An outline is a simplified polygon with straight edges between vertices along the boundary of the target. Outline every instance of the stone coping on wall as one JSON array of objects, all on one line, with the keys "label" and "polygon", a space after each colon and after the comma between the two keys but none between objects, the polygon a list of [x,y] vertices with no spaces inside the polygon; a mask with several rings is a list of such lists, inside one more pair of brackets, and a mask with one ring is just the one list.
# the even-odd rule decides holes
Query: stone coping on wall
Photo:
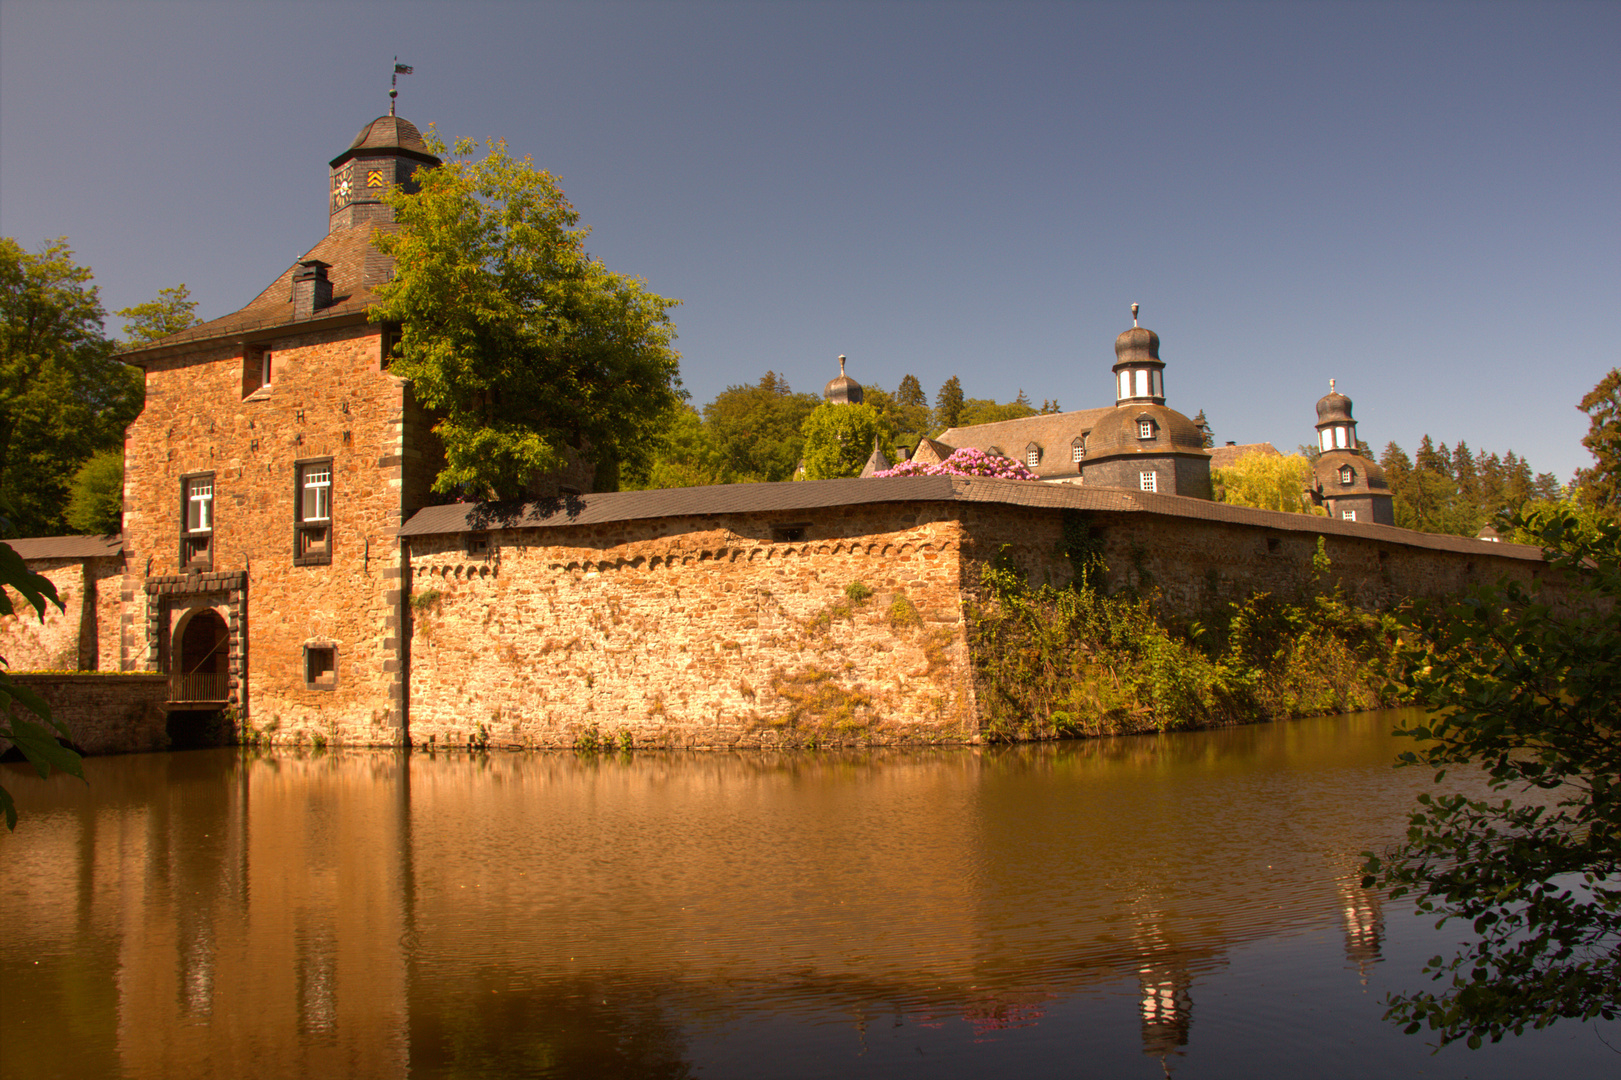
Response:
[{"label": "stone coping on wall", "polygon": [[18,555],[25,560],[58,559],[77,559],[103,557],[115,557],[122,553],[122,540],[120,535],[93,536],[76,535],[70,536],[23,538],[6,541]]},{"label": "stone coping on wall", "polygon": [[397,533],[406,537],[511,529],[534,529],[727,514],[805,511],[890,502],[986,503],[1037,508],[1117,513],[1138,513],[1223,522],[1282,531],[1362,538],[1417,548],[1542,562],[1542,551],[1532,546],[1429,533],[1389,526],[1243,507],[1184,496],[1145,493],[1131,490],[977,477],[921,476],[743,484],[593,494],[522,503],[457,503],[425,508],[413,515]]}]

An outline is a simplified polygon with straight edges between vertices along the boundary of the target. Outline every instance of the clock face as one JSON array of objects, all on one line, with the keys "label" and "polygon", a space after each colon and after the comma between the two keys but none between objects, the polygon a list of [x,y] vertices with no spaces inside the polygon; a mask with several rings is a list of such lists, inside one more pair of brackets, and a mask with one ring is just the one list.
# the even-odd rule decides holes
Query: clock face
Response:
[{"label": "clock face", "polygon": [[340,209],[349,203],[352,195],[353,167],[348,165],[333,176],[333,206],[334,210]]}]

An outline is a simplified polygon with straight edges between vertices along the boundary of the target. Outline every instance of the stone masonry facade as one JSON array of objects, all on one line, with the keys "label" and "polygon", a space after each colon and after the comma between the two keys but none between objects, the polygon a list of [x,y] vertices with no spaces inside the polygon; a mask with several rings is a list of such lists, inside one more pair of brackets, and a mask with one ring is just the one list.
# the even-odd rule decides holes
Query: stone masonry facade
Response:
[{"label": "stone masonry facade", "polygon": [[[436,462],[423,456],[425,418],[411,400],[407,385],[386,371],[384,331],[360,324],[147,358],[147,405],[126,436],[122,667],[126,670],[175,671],[185,621],[209,609],[229,628],[229,700],[244,721],[273,726],[278,716],[316,712],[343,741],[376,744],[399,742],[404,695],[400,655],[402,549],[396,534],[409,499],[425,500]],[[311,463],[330,465],[330,505],[318,559],[300,550],[300,478]],[[188,558],[184,545],[189,478],[211,479],[212,517],[205,556]],[[338,676],[323,685],[310,679],[310,650],[323,650],[334,658]],[[272,354],[273,376],[269,385],[254,385],[266,351]]]}]

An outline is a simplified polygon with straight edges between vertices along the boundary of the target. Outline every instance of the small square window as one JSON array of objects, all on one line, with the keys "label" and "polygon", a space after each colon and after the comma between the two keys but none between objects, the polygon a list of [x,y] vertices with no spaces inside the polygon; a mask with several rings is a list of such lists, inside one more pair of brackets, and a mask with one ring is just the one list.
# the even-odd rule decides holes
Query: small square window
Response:
[{"label": "small square window", "polygon": [[305,645],[305,680],[307,689],[326,690],[336,689],[337,681],[337,649],[332,645]]},{"label": "small square window", "polygon": [[1157,473],[1153,471],[1145,471],[1140,473],[1140,489],[1145,492],[1157,492]]},{"label": "small square window", "polygon": [[1356,511],[1352,510],[1342,511],[1342,519],[1349,521],[1356,521]]}]

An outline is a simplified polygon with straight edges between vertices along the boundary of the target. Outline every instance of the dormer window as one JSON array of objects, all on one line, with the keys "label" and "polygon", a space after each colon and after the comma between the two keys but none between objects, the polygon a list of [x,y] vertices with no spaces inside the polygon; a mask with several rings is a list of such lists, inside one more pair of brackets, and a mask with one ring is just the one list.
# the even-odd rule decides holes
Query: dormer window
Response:
[{"label": "dormer window", "polygon": [[1137,423],[1137,431],[1139,439],[1153,439],[1155,434],[1154,427],[1154,422],[1150,419],[1145,417],[1139,419]]},{"label": "dormer window", "polygon": [[1033,442],[1027,446],[1025,456],[1025,464],[1032,469],[1036,468],[1041,459],[1041,449],[1039,445]]},{"label": "dormer window", "polygon": [[1085,453],[1085,444],[1084,437],[1078,436],[1072,440],[1072,462],[1077,464],[1084,461]]},{"label": "dormer window", "polygon": [[1347,465],[1341,467],[1339,471],[1340,484],[1349,485],[1354,482],[1354,472],[1351,466]]}]

